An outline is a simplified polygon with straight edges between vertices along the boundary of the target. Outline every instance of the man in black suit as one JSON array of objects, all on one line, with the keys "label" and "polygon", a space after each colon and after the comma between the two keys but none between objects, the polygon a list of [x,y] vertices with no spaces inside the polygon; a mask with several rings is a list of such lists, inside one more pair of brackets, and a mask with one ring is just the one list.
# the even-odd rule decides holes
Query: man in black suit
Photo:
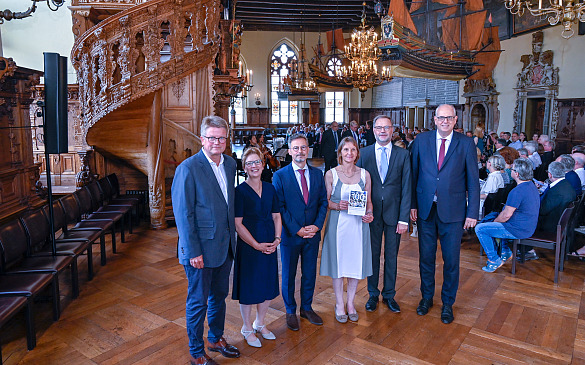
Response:
[{"label": "man in black suit", "polygon": [[372,145],[376,142],[372,127],[372,122],[368,120],[365,124],[365,134],[366,146],[368,146]]},{"label": "man in black suit", "polygon": [[357,131],[359,126],[357,122],[353,119],[350,123],[350,125],[349,129],[342,134],[342,139],[346,137],[351,137],[355,139],[359,147],[360,141],[358,131]]},{"label": "man in black suit", "polygon": [[381,115],[375,118],[373,122],[376,141],[374,145],[364,147],[360,152],[360,158],[356,165],[365,168],[370,174],[374,221],[370,224],[373,275],[368,277],[368,291],[370,296],[366,306],[366,311],[372,311],[376,309],[380,292],[378,288],[382,239],[384,234],[384,275],[382,295],[383,301],[393,313],[400,313],[400,308],[394,297],[396,292],[395,287],[397,272],[397,258],[401,235],[408,230],[408,225],[411,202],[411,169],[409,152],[405,149],[394,146],[391,142],[394,129],[390,117]]},{"label": "man in black suit", "polygon": [[338,122],[333,121],[331,124],[329,129],[324,132],[321,142],[321,154],[325,161],[325,172],[332,168],[337,166],[337,149],[339,142],[341,139],[341,134],[339,130]]},{"label": "man in black suit", "polygon": [[576,194],[575,190],[569,182],[565,178],[564,168],[560,162],[554,161],[550,163],[548,170],[548,177],[551,182],[549,186],[542,195],[544,195],[541,201],[537,230],[549,232],[556,232],[557,224],[564,210],[571,202],[576,200]]},{"label": "man in black suit", "polygon": [[458,120],[454,106],[445,104],[438,107],[434,119],[437,130],[418,134],[412,145],[412,177],[413,181],[411,219],[417,222],[419,245],[419,262],[422,298],[417,309],[417,314],[426,315],[432,306],[435,287],[435,268],[437,245],[437,238],[440,238],[443,261],[443,283],[441,297],[443,304],[441,320],[446,325],[454,320],[452,305],[454,304],[459,283],[459,271],[461,240],[464,229],[472,228],[476,225],[479,213],[480,190],[476,148],[473,140],[460,133],[454,133],[454,128]]}]

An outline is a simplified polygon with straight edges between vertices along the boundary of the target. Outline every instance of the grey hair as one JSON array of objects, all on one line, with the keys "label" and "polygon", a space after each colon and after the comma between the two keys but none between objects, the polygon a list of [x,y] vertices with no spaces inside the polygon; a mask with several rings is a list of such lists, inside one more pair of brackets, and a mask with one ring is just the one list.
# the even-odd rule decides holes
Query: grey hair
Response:
[{"label": "grey hair", "polygon": [[538,146],[537,142],[533,141],[527,141],[524,147],[528,151],[530,155],[536,152],[538,147]]},{"label": "grey hair", "polygon": [[386,119],[390,120],[390,121],[393,126],[393,122],[390,116],[384,115],[378,115],[373,119],[372,126],[375,127],[376,125],[377,120],[382,119]]},{"label": "grey hair", "polygon": [[520,148],[517,150],[520,155],[530,156],[529,155],[529,151],[525,148]]},{"label": "grey hair", "polygon": [[584,154],[580,152],[576,152],[571,155],[577,164],[578,162],[581,166],[585,165],[585,154]]},{"label": "grey hair", "polygon": [[200,129],[201,133],[202,136],[206,136],[207,129],[211,127],[212,128],[224,128],[229,136],[229,127],[226,121],[222,118],[218,116],[207,116],[203,118]]},{"label": "grey hair", "polygon": [[543,143],[546,142],[550,141],[550,139],[549,135],[543,134],[538,137],[542,140]]},{"label": "grey hair", "polygon": [[519,158],[514,161],[513,168],[518,174],[518,176],[519,180],[524,181],[529,181],[533,179],[533,175],[532,162],[525,158]]},{"label": "grey hair", "polygon": [[565,172],[571,171],[574,169],[575,165],[575,161],[571,155],[566,154],[562,154],[564,155],[559,156],[560,160],[559,162],[561,163],[563,167]]},{"label": "grey hair", "polygon": [[358,121],[352,120],[350,123],[351,126],[357,126],[360,125],[356,122]]},{"label": "grey hair", "polygon": [[454,106],[450,104],[443,104],[439,105],[436,109],[435,112],[436,115],[436,110],[438,110],[438,109],[447,107],[451,109],[452,110],[454,115],[456,116],[457,114],[456,115],[456,110]]},{"label": "grey hair", "polygon": [[550,173],[552,177],[557,179],[561,178],[565,176],[565,172],[563,164],[560,162],[554,161],[549,164],[548,168],[548,172]]},{"label": "grey hair", "polygon": [[542,144],[545,145],[549,145],[553,150],[555,147],[555,142],[551,140],[547,140],[549,141],[546,141]]},{"label": "grey hair", "polygon": [[288,143],[290,148],[292,141],[299,139],[304,139],[308,146],[308,140],[305,134],[301,133],[296,133],[290,137]]},{"label": "grey hair", "polygon": [[491,155],[493,156],[489,157],[488,162],[490,162],[494,168],[495,170],[499,171],[504,169],[505,167],[505,162],[504,158],[500,155]]}]

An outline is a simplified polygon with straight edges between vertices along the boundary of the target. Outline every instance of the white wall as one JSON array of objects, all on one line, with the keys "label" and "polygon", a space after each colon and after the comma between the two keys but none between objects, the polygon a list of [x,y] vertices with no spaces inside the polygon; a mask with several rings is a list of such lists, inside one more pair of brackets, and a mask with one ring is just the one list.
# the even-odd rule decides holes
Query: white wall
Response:
[{"label": "white wall", "polygon": [[[558,98],[585,98],[585,75],[584,71],[585,57],[585,36],[580,36],[576,34],[571,38],[567,40],[561,37],[562,26],[555,26],[544,30],[543,51],[550,50],[554,51],[553,65],[559,68],[559,89]],[[501,46],[504,51],[494,71],[494,79],[497,89],[500,93],[498,98],[500,115],[499,131],[511,131],[514,125],[513,114],[515,108],[517,75],[522,70],[521,55],[532,53],[532,34],[527,34],[507,40],[501,42]]]},{"label": "white wall", "polygon": [[[1,44],[3,56],[14,60],[18,66],[39,70],[43,71],[43,52],[53,52],[58,53],[69,58],[74,39],[72,31],[72,22],[71,13],[65,5],[55,12],[49,10],[45,2],[40,2],[31,17],[6,21],[0,26],[2,39]],[[15,12],[24,12],[33,3],[30,1],[0,0],[0,9],[9,9]],[[68,70],[68,83],[76,83],[75,70],[69,61]]]}]

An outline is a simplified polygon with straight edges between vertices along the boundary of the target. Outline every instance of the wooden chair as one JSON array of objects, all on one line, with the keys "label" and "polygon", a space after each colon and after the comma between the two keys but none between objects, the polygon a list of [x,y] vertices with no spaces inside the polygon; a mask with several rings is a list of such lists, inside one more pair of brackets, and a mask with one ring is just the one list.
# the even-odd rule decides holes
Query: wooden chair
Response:
[{"label": "wooden chair", "polygon": [[114,224],[120,222],[121,227],[120,232],[120,236],[121,242],[125,242],[124,221],[124,214],[119,212],[106,212],[96,213],[93,208],[93,204],[91,195],[88,189],[83,188],[78,190],[73,194],[79,204],[80,210],[84,220],[88,220],[92,221],[97,220],[106,220],[110,221]]},{"label": "wooden chair", "polygon": [[535,232],[532,237],[525,239],[518,239],[514,240],[512,252],[513,252],[512,263],[512,274],[515,274],[516,270],[516,254],[519,244],[536,247],[555,250],[555,266],[554,283],[558,283],[558,276],[559,270],[563,272],[564,264],[564,256],[567,233],[573,216],[573,212],[575,208],[575,204],[572,202],[564,211],[559,220],[556,232]]},{"label": "wooden chair", "polygon": [[[33,302],[27,298],[15,296],[11,297],[2,297],[0,293],[0,328],[23,308],[26,308],[25,319],[26,323],[27,348],[30,352],[36,345],[36,335],[34,327],[34,320],[32,306],[33,308]],[[0,365],[2,365],[1,336],[2,331],[0,331]]]}]

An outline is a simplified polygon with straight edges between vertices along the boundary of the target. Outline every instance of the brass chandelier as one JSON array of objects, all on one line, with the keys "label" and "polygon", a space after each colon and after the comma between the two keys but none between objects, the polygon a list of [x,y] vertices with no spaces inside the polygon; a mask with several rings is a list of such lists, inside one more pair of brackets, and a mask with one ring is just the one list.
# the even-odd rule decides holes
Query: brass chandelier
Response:
[{"label": "brass chandelier", "polygon": [[526,8],[534,17],[548,16],[548,21],[552,26],[562,22],[564,29],[561,34],[563,38],[567,39],[574,35],[573,24],[580,22],[585,22],[585,3],[581,0],[549,0],[549,7],[543,7],[543,0],[505,0],[505,6],[512,14],[521,16]]},{"label": "brass chandelier", "polygon": [[350,44],[345,46],[344,56],[351,64],[337,68],[337,78],[359,90],[363,100],[365,91],[370,88],[379,85],[384,81],[388,81],[392,78],[391,73],[391,68],[384,66],[379,72],[378,67],[380,51],[377,45],[378,41],[378,35],[373,26],[369,28],[365,25],[366,15],[365,7],[366,3],[364,1],[361,19],[361,25],[352,31]]}]

